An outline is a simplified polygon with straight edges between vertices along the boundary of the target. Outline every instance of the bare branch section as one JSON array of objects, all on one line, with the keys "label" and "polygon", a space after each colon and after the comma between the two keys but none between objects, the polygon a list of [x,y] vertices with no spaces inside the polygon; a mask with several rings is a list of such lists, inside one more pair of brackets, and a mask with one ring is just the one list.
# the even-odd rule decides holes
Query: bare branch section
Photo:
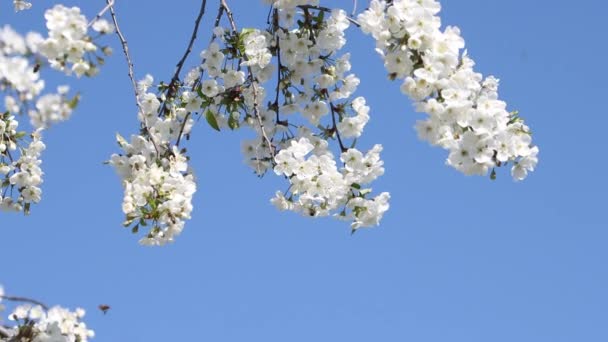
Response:
[{"label": "bare branch section", "polygon": [[87,27],[90,27],[106,13],[114,4],[115,0],[109,0],[111,1],[107,1],[107,5],[88,23]]},{"label": "bare branch section", "polygon": [[[119,38],[127,64],[128,68],[128,76],[131,82],[134,93],[135,98],[137,107],[139,112],[143,114],[142,105],[139,99],[138,92],[137,84],[135,80],[133,63],[130,55],[127,41],[120,29],[115,11],[113,6],[114,0],[106,0],[109,7],[112,19],[115,27],[116,33]],[[144,121],[144,128],[150,137],[150,139],[158,155],[160,151],[152,135],[151,135],[147,126]]]},{"label": "bare branch section", "polygon": [[142,106],[139,100],[137,88],[137,84],[135,80],[134,73],[134,68],[132,60],[130,56],[129,50],[128,46],[127,41],[124,36],[120,29],[117,19],[115,11],[113,6],[114,0],[106,0],[110,10],[111,15],[116,31],[116,33],[119,38],[123,51],[125,57],[127,62],[128,70],[128,75],[131,82],[133,88],[137,106],[140,112],[142,111]]},{"label": "bare branch section", "polygon": [[188,46],[182,57],[177,64],[175,72],[170,82],[169,91],[167,98],[169,99],[173,97],[177,91],[179,79],[179,75],[184,65],[187,58],[192,51],[193,45],[196,39],[199,28],[200,23],[205,13],[207,0],[202,0],[200,9],[197,17],[195,23]]},{"label": "bare branch section", "polygon": [[[257,94],[258,94],[257,81],[256,77],[254,75],[250,66],[247,67],[250,76],[253,90],[254,110],[254,114],[258,122],[263,138],[268,146],[270,153],[273,158],[273,162],[274,164],[275,149],[271,141],[268,137],[265,131],[265,128],[260,115]],[[230,24],[233,33],[237,34],[238,30],[233,16],[232,12],[226,2],[226,0],[220,0],[220,6],[224,8]],[[247,60],[247,56],[243,56],[244,59]]]},{"label": "bare branch section", "polygon": [[0,295],[0,299],[16,302],[28,303],[41,306],[44,310],[48,310],[49,309],[47,305],[39,301],[30,298],[24,297],[12,296]]},{"label": "bare branch section", "polygon": [[[179,76],[187,58],[191,52],[194,43],[197,37],[198,32],[200,23],[205,13],[206,9],[206,0],[202,0],[200,9],[196,19],[192,34],[186,50],[181,58],[176,65],[176,70],[169,84],[168,90],[166,98],[170,100],[174,97],[178,90],[179,86]],[[188,113],[184,119],[176,142],[176,146],[180,145],[181,140],[185,126],[189,119],[190,113]],[[163,103],[159,111],[159,115],[163,114],[166,110],[166,102]]]}]

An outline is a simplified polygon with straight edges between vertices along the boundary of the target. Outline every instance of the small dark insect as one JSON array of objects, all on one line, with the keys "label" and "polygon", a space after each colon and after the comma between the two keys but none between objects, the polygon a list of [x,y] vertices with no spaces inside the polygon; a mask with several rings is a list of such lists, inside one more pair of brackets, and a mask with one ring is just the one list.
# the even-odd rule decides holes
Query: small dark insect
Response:
[{"label": "small dark insect", "polygon": [[103,304],[101,304],[97,307],[103,312],[104,316],[111,307],[109,305]]},{"label": "small dark insect", "polygon": [[41,66],[40,63],[36,63],[33,69],[33,72],[36,73],[40,70]]}]

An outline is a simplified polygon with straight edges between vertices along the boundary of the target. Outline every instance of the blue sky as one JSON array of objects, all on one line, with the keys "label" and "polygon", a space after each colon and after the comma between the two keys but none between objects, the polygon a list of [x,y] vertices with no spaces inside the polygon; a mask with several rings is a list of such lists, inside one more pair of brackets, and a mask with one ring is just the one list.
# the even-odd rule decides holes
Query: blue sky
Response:
[{"label": "blue sky", "polygon": [[[604,19],[608,6],[605,1],[443,0],[443,24],[459,26],[480,72],[501,78],[501,96],[526,119],[541,150],[539,168],[523,183],[514,183],[504,169],[495,182],[483,177],[466,177],[444,165],[445,152],[418,141],[412,127],[417,118],[408,99],[400,94],[398,84],[389,83],[370,38],[350,29],[353,69],[363,81],[357,93],[367,97],[372,117],[360,146],[383,143],[386,174],[376,182],[375,190],[392,192],[391,208],[380,226],[351,236],[347,224],[329,219],[314,220],[276,211],[268,201],[276,189],[283,189],[283,182],[272,174],[258,180],[242,162],[239,146],[244,134],[214,131],[203,124],[196,127],[189,145],[199,184],[193,218],[175,244],[164,248],[143,248],[137,244],[138,237],[121,227],[121,188],[117,175],[102,163],[116,150],[115,131],[127,136],[137,129],[134,103],[124,61],[115,37],[107,40],[116,51],[97,78],[70,83],[82,92],[82,103],[70,121],[52,128],[46,135],[44,199],[29,216],[1,214],[0,281],[11,294],[34,297],[47,303],[88,309],[87,322],[97,333],[96,341],[272,341],[559,342],[608,340],[608,292],[606,198],[608,189],[605,134],[608,118],[604,101],[608,92]],[[187,43],[199,2],[195,0],[132,2],[117,0],[117,10],[133,56],[138,77],[151,73],[159,80],[168,80]],[[7,2],[0,9],[0,23],[9,23],[22,31],[43,29],[43,9],[52,2],[36,1],[32,10],[15,16]],[[267,10],[259,1],[232,1],[232,6],[240,27],[264,26]],[[200,51],[208,40],[210,23],[216,12],[216,1],[211,0],[196,49]],[[103,1],[65,1],[80,5],[90,18],[103,6]],[[350,7],[351,0],[325,1],[325,5]],[[106,316],[95,308],[101,303],[113,306]]]}]

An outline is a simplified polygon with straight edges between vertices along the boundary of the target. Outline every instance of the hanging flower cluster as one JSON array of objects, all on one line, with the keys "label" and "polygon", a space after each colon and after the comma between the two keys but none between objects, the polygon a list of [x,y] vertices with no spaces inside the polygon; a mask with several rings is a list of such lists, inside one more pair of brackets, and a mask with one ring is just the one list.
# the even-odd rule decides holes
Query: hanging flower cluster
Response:
[{"label": "hanging flower cluster", "polygon": [[[281,210],[290,210],[312,217],[332,215],[352,221],[351,227],[355,229],[377,224],[388,207],[388,192],[368,199],[371,189],[364,187],[384,172],[379,154],[383,147],[377,145],[365,155],[355,148],[355,140],[348,144],[345,139],[359,138],[369,118],[369,109],[363,97],[351,98],[360,81],[351,71],[350,54],[337,55],[346,42],[344,31],[350,26],[345,11],[335,10],[330,14],[307,6],[311,2],[285,3],[274,2],[273,22],[267,30],[247,29],[237,32],[234,26],[230,30],[218,28],[216,32],[222,39],[223,47],[214,42],[202,55],[204,61],[197,72],[206,70],[211,79],[202,82],[201,92],[212,127],[235,129],[244,126],[254,130],[256,137],[243,143],[245,160],[259,176],[271,169],[278,175],[283,176],[289,181],[288,191],[278,192],[271,202]],[[267,93],[265,84],[272,80],[276,74],[274,94]],[[331,144],[333,140],[341,157],[342,167],[337,162]],[[276,66],[270,62],[276,58]]]},{"label": "hanging flower cluster", "polygon": [[[85,342],[94,337],[94,331],[87,328],[86,324],[81,320],[85,315],[85,311],[80,308],[73,311],[57,306],[47,309],[40,305],[25,304],[15,307],[8,316],[8,320],[14,322],[14,326],[9,327],[5,327],[0,330],[0,341],[20,341],[43,342]],[[0,285],[0,301],[1,302],[4,295],[4,290]],[[4,306],[0,303],[0,313],[4,310]]]},{"label": "hanging flower cluster", "polygon": [[[23,37],[8,26],[0,27],[0,90],[3,94],[4,110],[0,111],[0,210],[29,212],[32,203],[38,203],[41,199],[42,170],[40,156],[45,147],[42,141],[42,132],[54,124],[68,119],[79,100],[79,95],[69,96],[69,86],[59,86],[56,93],[42,94],[45,84],[40,73],[42,66],[47,65],[80,75],[93,76],[97,64],[83,59],[87,51],[94,51],[98,49],[91,37],[87,35],[87,21],[77,8],[68,8],[58,5],[45,13],[50,38],[44,39],[39,33],[31,32]],[[112,27],[102,19],[92,25],[107,33],[111,32]],[[32,128],[30,132],[17,121],[20,116],[28,116]],[[103,64],[103,57],[96,56],[96,63]],[[15,2],[15,6],[26,6]],[[111,50],[105,49],[107,54]],[[69,64],[69,69],[64,68]]]},{"label": "hanging flower cluster", "polygon": [[[184,228],[184,220],[189,219],[192,208],[192,197],[196,190],[193,172],[189,167],[185,149],[178,149],[183,134],[189,134],[193,121],[188,110],[194,110],[194,108],[186,107],[182,101],[168,101],[165,96],[147,92],[154,80],[149,75],[138,84],[138,100],[140,111],[138,117],[141,124],[140,134],[131,136],[130,143],[117,134],[117,142],[124,152],[120,154],[114,154],[108,163],[114,167],[123,181],[124,193],[122,208],[126,216],[124,227],[130,227],[135,234],[143,227],[149,227],[147,235],[139,241],[145,245],[162,245],[173,240]],[[187,104],[191,99],[191,93],[187,93],[181,97]],[[167,89],[166,85],[160,85],[159,92]]]},{"label": "hanging flower cluster", "polygon": [[[353,230],[378,224],[389,207],[389,193],[372,196],[371,182],[384,173],[380,144],[365,153],[355,147],[371,117],[365,98],[353,96],[360,81],[351,71],[350,54],[339,54],[346,42],[345,32],[353,20],[343,11],[319,7],[319,1],[295,0],[265,0],[272,6],[268,29],[238,29],[231,12],[223,0],[211,43],[201,54],[202,61],[180,81],[178,73],[168,85],[161,82],[155,94],[139,92],[141,133],[128,144],[120,137],[119,143],[126,153],[113,156],[111,161],[123,178],[125,186],[123,210],[127,216],[125,224],[135,231],[152,221],[152,228],[142,242],[148,244],[165,244],[183,229],[183,220],[190,217],[192,195],[195,189],[192,173],[184,163],[180,169],[174,166],[180,158],[187,160],[179,146],[182,137],[189,138],[193,117],[203,117],[215,130],[249,128],[256,134],[254,138],[243,142],[242,149],[247,164],[260,176],[271,170],[288,181],[287,190],[277,192],[271,201],[277,208],[315,217],[332,215],[350,221]],[[497,98],[498,81],[492,77],[484,78],[473,70],[473,61],[461,49],[465,46],[457,28],[449,27],[440,32],[439,3],[433,0],[375,1],[357,18],[362,30],[373,35],[391,79],[402,79],[401,90],[416,101],[416,109],[429,114],[429,118],[416,124],[420,137],[450,151],[447,163],[466,174],[485,174],[511,162],[514,179],[523,179],[536,165],[538,148],[532,145],[529,129],[517,115],[506,111],[506,104]],[[220,26],[222,14],[226,14],[230,28]],[[164,176],[150,177],[152,171]]]},{"label": "hanging flower cluster", "polygon": [[[294,136],[287,135],[278,141],[279,150],[274,159],[274,170],[276,174],[285,176],[290,182],[289,189],[284,193],[278,192],[272,201],[279,209],[295,211],[307,216],[326,216],[332,214],[341,219],[350,220],[353,231],[358,228],[378,225],[388,206],[389,193],[383,193],[373,198],[367,198],[373,190],[366,186],[384,173],[383,163],[380,158],[381,145],[376,145],[365,154],[355,148],[356,139],[349,143],[344,139],[355,139],[360,137],[369,119],[369,109],[363,97],[351,98],[361,80],[351,73],[350,54],[338,55],[338,51],[346,44],[345,30],[351,25],[344,10],[333,10],[328,16],[324,11],[311,7],[318,2],[274,2],[274,22],[269,32],[273,35],[269,49],[274,52],[280,69],[275,101],[268,108],[276,112],[276,127],[280,127],[279,112],[286,115],[284,124],[291,124],[298,129]],[[334,156],[330,144],[332,140],[337,142],[340,155],[340,167]],[[301,113],[303,118],[292,117],[294,113]]]},{"label": "hanging flower cluster", "polygon": [[[242,143],[246,163],[260,176],[271,170],[287,179],[289,184],[287,192],[278,192],[272,201],[279,209],[295,211],[307,216],[326,216],[332,214],[341,219],[351,220],[352,230],[377,224],[388,207],[388,193],[369,198],[372,189],[366,186],[385,172],[379,154],[382,148],[379,144],[365,154],[356,149],[354,139],[348,146],[343,139],[359,138],[369,118],[369,109],[363,97],[352,98],[360,80],[350,72],[349,54],[336,56],[345,43],[344,32],[349,25],[345,12],[338,9],[326,17],[323,11],[305,8],[297,27],[292,29],[293,20],[281,21],[283,8],[277,7],[274,12],[276,21],[266,30],[244,29],[238,32],[230,13],[230,30],[217,25],[211,44],[201,53],[202,63],[188,72],[183,82],[172,80],[168,85],[161,82],[156,93],[146,92],[152,84],[152,78],[140,83],[137,97],[140,107],[141,132],[128,143],[119,135],[118,142],[124,153],[112,155],[109,163],[115,167],[123,181],[124,188],[123,211],[126,216],[125,225],[137,233],[142,226],[151,226],[141,243],[151,245],[161,245],[172,241],[183,228],[185,220],[190,218],[192,196],[196,188],[192,171],[188,169],[180,144],[190,133],[194,117],[201,116],[216,130],[246,127],[254,131],[257,137]],[[269,95],[264,86],[276,76],[275,94]],[[339,166],[330,145],[334,141],[342,161]],[[279,69],[271,62],[277,60]]]},{"label": "hanging flower cluster", "polygon": [[417,122],[416,127],[420,138],[450,151],[447,164],[468,175],[485,175],[491,170],[492,179],[496,176],[494,169],[512,162],[511,172],[514,179],[520,180],[526,177],[529,171],[533,171],[537,162],[538,147],[532,145],[530,131],[516,112],[507,112],[506,103],[497,98],[498,80],[491,76],[485,79],[473,69],[474,61],[459,51],[464,48],[464,41],[457,27],[448,27],[441,31],[441,21],[437,15],[441,6],[436,0],[398,0],[390,1],[372,0],[368,9],[357,17],[363,32],[371,34],[376,41],[378,51],[382,57],[390,79],[402,80],[401,91],[415,101],[416,110],[429,114],[428,119]]},{"label": "hanging flower cluster", "polygon": [[[95,54],[98,48],[94,43],[92,37],[88,35],[88,23],[84,15],[82,15],[78,7],[73,7],[69,8],[62,5],[57,5],[45,12],[45,17],[49,35],[39,46],[40,53],[47,58],[52,68],[63,71],[67,74],[75,73],[78,77],[83,75],[90,76],[96,75],[98,71],[97,65],[103,64],[104,60],[104,56],[112,51],[107,49],[102,49],[102,55]],[[114,29],[112,25],[104,19],[99,19],[94,22],[92,26],[93,30],[102,34],[112,33]]]}]

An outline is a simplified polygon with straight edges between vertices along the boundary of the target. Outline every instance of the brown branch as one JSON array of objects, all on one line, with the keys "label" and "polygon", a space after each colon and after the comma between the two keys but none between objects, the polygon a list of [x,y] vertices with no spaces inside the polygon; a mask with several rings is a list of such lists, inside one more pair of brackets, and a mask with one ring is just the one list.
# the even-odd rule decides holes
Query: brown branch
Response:
[{"label": "brown branch", "polygon": [[[258,91],[257,86],[257,80],[250,66],[248,66],[247,69],[248,70],[253,90],[253,97],[254,105],[253,103],[254,114],[257,119],[263,138],[267,144],[272,158],[272,162],[274,163],[275,150],[270,139],[268,137],[265,131],[264,125],[262,121],[258,106],[258,102],[257,95]],[[232,29],[233,33],[237,34],[238,31],[236,25],[232,12],[228,6],[225,0],[220,0],[220,6],[224,8]],[[245,61],[247,61],[247,57],[245,54],[243,57]]]},{"label": "brown branch", "polygon": [[118,23],[115,11],[113,6],[114,0],[106,0],[110,10],[111,15],[116,31],[116,33],[119,38],[128,67],[128,76],[131,82],[132,87],[135,95],[136,104],[140,113],[142,113],[143,125],[144,129],[148,134],[153,145],[158,155],[160,152],[156,143],[146,124],[143,109],[139,97],[137,86],[134,75],[134,68],[132,60],[130,56],[129,50],[128,46],[127,41],[121,31]]},{"label": "brown branch", "polygon": [[[224,13],[224,9],[221,5],[218,10],[218,13],[215,19],[214,24],[214,29],[218,27],[219,27],[220,22],[222,17]],[[204,70],[201,70],[201,74],[198,79],[194,82],[192,89],[195,90],[197,86],[201,83],[204,72]],[[211,39],[210,37],[209,46],[218,37],[213,32]],[[200,63],[203,64],[207,60],[205,59]]]},{"label": "brown branch", "polygon": [[[202,0],[200,9],[197,18],[195,19],[195,23],[191,37],[185,52],[181,58],[176,65],[176,70],[169,84],[167,95],[167,101],[173,98],[177,92],[179,85],[179,76],[187,58],[191,52],[194,43],[197,37],[200,22],[205,13],[206,7],[206,0]],[[187,122],[189,118],[190,112],[184,118],[184,122],[182,123],[178,137],[176,142],[176,146],[179,146],[184,129]],[[164,102],[160,110],[161,114],[165,112],[166,108],[166,102]]]},{"label": "brown branch", "polygon": [[[176,146],[179,147],[187,121],[191,113],[188,113],[185,117],[183,122],[180,128],[180,131],[176,142]],[[218,27],[224,12],[224,8],[220,5],[214,24],[214,29]],[[205,71],[200,69],[201,73],[197,80],[193,84],[192,88],[193,92],[201,82]],[[209,46],[216,39],[216,35],[213,33],[209,43]],[[206,59],[203,59],[202,64],[204,63]]]},{"label": "brown branch", "polygon": [[114,5],[115,1],[116,0],[109,0],[111,1],[107,1],[107,5],[88,23],[87,27],[91,27],[96,21],[100,19],[103,14],[108,11],[108,9]]},{"label": "brown branch", "polygon": [[193,45],[197,37],[200,22],[205,13],[206,5],[207,0],[202,0],[200,9],[197,17],[195,23],[188,46],[182,57],[179,61],[176,66],[176,70],[170,82],[169,87],[169,91],[167,95],[167,100],[173,97],[177,91],[178,87],[177,84],[179,81],[179,75],[184,65],[184,64],[192,50]]},{"label": "brown branch", "polygon": [[139,100],[137,86],[134,75],[134,66],[130,55],[128,46],[127,41],[122,33],[118,24],[116,14],[113,6],[114,0],[106,0],[109,6],[111,15],[116,31],[116,33],[119,38],[127,64],[128,68],[128,76],[131,82],[132,88],[133,88],[137,106],[139,110],[143,113],[142,106]]},{"label": "brown branch", "polygon": [[329,101],[331,111],[333,128],[332,129],[336,134],[339,145],[342,153],[346,152],[348,150],[344,145],[340,135],[340,133],[338,129],[336,120],[335,115],[335,107],[331,101]]},{"label": "brown branch", "polygon": [[0,299],[3,299],[8,301],[19,302],[28,303],[41,306],[45,311],[49,311],[47,310],[49,309],[47,305],[39,301],[30,298],[24,297],[12,296],[0,295]]},{"label": "brown branch", "polygon": [[281,72],[283,67],[281,57],[280,38],[276,33],[281,29],[279,25],[279,19],[278,10],[274,8],[272,18],[273,16],[273,33],[275,34],[276,44],[277,64],[278,64],[276,93],[275,95],[274,108],[276,111],[276,125],[281,124],[280,117],[279,100],[281,81]]}]

